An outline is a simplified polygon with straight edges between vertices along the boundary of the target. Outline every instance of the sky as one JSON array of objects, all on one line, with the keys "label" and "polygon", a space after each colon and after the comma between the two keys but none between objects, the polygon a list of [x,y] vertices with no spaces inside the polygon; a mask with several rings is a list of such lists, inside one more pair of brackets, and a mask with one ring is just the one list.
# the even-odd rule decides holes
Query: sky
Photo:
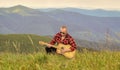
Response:
[{"label": "sky", "polygon": [[120,0],[0,0],[0,7],[9,7],[17,5],[21,5],[33,8],[59,8],[72,7],[86,9],[99,9],[114,10],[120,10]]}]

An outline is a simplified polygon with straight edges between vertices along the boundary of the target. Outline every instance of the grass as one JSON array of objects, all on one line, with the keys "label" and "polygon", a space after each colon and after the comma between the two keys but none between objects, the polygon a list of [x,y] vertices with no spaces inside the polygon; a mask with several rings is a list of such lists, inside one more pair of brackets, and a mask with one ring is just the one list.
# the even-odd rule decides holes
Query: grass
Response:
[{"label": "grass", "polygon": [[4,35],[0,34],[0,52],[10,52],[17,53],[15,52],[20,53],[31,53],[36,52],[44,50],[43,49],[39,44],[38,42],[41,40],[42,41],[48,42],[52,39],[46,36],[41,36],[29,34],[10,34],[6,35],[8,34]]},{"label": "grass", "polygon": [[120,70],[120,52],[116,51],[117,52],[109,51],[89,51],[85,49],[81,52],[77,51],[75,58],[71,59],[65,58],[64,56],[55,54],[54,55],[52,54],[49,55],[45,53],[44,47],[40,46],[38,43],[39,40],[43,41],[48,42],[52,39],[51,38],[44,36],[31,35],[25,34],[12,34],[8,35],[0,35],[0,70]]},{"label": "grass", "polygon": [[120,52],[112,52],[108,51],[96,52],[90,52],[85,50],[85,51],[81,53],[79,52],[77,52],[76,57],[72,59],[65,58],[65,57],[61,55],[58,55],[54,54],[56,55],[51,54],[49,55],[44,52],[43,53],[41,52],[29,54],[19,54],[15,53],[17,54],[9,53],[1,53],[0,56],[0,70],[120,70]]}]

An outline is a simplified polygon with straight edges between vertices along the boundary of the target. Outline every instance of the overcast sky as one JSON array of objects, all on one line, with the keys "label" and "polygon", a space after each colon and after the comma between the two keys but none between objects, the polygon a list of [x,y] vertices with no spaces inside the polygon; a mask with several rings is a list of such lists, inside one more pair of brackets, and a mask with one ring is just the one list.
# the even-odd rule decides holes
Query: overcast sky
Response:
[{"label": "overcast sky", "polygon": [[88,9],[100,9],[115,10],[120,10],[120,0],[0,0],[0,7],[10,7],[16,5],[22,5],[33,8],[56,8],[71,7],[79,8]]}]

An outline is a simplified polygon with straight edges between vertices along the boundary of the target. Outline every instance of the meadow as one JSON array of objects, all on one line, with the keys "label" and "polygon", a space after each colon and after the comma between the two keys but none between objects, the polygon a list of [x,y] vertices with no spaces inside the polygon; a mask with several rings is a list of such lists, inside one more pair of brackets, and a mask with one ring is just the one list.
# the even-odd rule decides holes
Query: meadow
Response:
[{"label": "meadow", "polygon": [[26,34],[18,35],[11,34],[9,35],[0,35],[0,70],[120,70],[120,52],[118,51],[106,51],[108,50],[100,51],[88,51],[87,49],[83,49],[83,51],[82,52],[78,50],[77,51],[75,58],[70,59],[63,57],[65,56],[54,54],[49,54],[49,55],[45,53],[44,47],[38,44],[38,41],[41,40],[45,41],[47,42],[51,40],[51,38],[47,36],[43,36],[31,35]]}]

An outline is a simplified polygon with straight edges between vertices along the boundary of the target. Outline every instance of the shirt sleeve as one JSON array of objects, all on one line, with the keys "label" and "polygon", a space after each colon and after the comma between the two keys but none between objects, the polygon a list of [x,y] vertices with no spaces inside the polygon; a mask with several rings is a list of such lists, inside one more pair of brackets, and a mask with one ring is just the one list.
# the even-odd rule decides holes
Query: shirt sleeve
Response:
[{"label": "shirt sleeve", "polygon": [[72,52],[73,51],[76,49],[76,44],[73,38],[70,38],[69,42],[71,46],[70,48]]},{"label": "shirt sleeve", "polygon": [[58,32],[53,38],[50,43],[51,45],[55,45],[60,36],[60,34]]},{"label": "shirt sleeve", "polygon": [[56,43],[56,36],[53,36],[55,37],[51,40],[50,44],[53,45]]}]

